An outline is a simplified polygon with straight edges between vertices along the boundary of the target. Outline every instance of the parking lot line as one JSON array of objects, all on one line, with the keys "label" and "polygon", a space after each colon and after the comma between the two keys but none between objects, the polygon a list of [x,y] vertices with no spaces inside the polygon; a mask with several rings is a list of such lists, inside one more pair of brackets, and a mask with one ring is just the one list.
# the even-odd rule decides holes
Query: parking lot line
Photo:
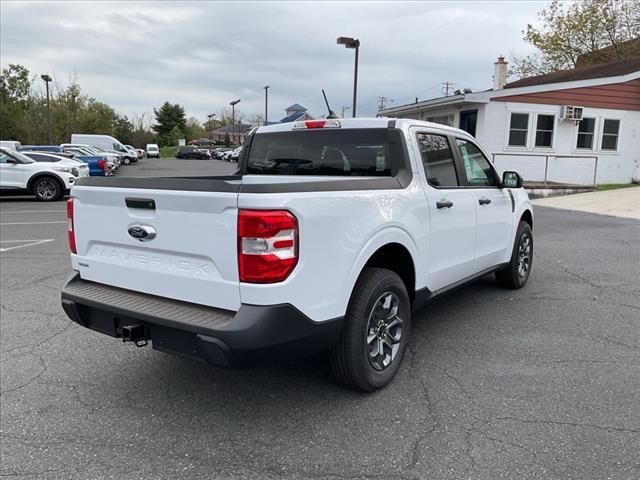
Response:
[{"label": "parking lot line", "polygon": [[[11,247],[4,248],[0,248],[0,252],[4,252],[17,249],[24,248],[29,246],[33,246],[54,241],[54,239],[45,239],[41,240],[33,240],[27,241],[31,243],[27,243],[23,245],[19,245]],[[10,242],[14,243],[21,242],[18,240],[13,240],[9,241],[1,241],[0,243],[10,243]]]},{"label": "parking lot line", "polygon": [[48,222],[16,222],[0,223],[0,226],[19,225],[28,225],[49,224],[68,224],[68,221],[50,221]]}]

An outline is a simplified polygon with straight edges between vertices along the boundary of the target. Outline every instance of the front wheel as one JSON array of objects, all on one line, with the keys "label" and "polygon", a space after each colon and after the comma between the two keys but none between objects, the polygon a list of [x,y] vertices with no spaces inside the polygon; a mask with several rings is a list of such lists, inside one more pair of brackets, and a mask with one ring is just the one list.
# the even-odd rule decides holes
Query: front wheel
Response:
[{"label": "front wheel", "polygon": [[131,159],[128,157],[124,157],[122,161],[123,164],[125,165],[129,165],[131,163]]},{"label": "front wheel", "polygon": [[42,177],[34,182],[32,189],[34,195],[38,201],[55,201],[62,197],[63,191],[62,187],[58,181],[50,177]]},{"label": "front wheel", "polygon": [[355,287],[348,307],[340,343],[331,351],[331,366],[334,374],[339,381],[354,389],[370,392],[386,386],[395,376],[400,366],[406,349],[411,327],[411,309],[409,297],[403,281],[395,272],[381,268],[366,268],[361,275]]},{"label": "front wheel", "polygon": [[529,277],[532,265],[533,255],[533,236],[531,228],[527,222],[520,222],[516,235],[510,261],[506,267],[496,272],[496,278],[499,284],[505,288],[518,289],[523,287],[526,283]]}]

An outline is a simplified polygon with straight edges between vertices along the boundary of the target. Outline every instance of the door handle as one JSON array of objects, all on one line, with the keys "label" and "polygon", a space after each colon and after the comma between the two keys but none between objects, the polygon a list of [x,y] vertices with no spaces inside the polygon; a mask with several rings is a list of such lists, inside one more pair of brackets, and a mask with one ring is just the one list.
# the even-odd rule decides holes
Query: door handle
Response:
[{"label": "door handle", "polygon": [[485,198],[486,197],[481,197],[478,201],[480,205],[487,205],[491,203],[491,199]]},{"label": "door handle", "polygon": [[451,208],[453,206],[453,202],[446,200],[440,200],[442,201],[437,201],[436,204],[437,209],[447,208]]}]

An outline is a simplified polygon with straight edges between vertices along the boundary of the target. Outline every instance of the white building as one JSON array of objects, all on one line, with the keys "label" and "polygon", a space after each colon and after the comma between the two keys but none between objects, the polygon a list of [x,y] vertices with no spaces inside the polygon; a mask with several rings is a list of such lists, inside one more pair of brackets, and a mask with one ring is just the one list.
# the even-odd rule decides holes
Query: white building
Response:
[{"label": "white building", "polygon": [[481,92],[457,92],[453,95],[386,109],[379,112],[379,116],[414,118],[458,127],[473,134],[491,155],[498,170],[517,170],[529,182],[543,181],[587,185],[595,183],[622,183],[631,181],[634,170],[640,163],[640,57],[608,63],[577,68],[506,83],[506,63],[501,56],[495,64],[494,83],[493,89]]}]

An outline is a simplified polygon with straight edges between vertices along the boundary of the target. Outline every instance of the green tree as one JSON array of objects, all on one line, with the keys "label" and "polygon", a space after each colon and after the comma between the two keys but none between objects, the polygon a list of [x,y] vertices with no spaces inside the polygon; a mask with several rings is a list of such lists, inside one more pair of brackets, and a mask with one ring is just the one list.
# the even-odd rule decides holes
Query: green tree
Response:
[{"label": "green tree", "polygon": [[172,146],[177,146],[179,138],[180,139],[184,139],[184,134],[176,124],[166,137],[167,145]]},{"label": "green tree", "polygon": [[187,120],[186,125],[184,131],[185,137],[187,141],[202,138],[206,138],[207,134],[205,129],[198,119],[194,117],[192,117]]},{"label": "green tree", "polygon": [[115,113],[113,121],[115,137],[122,143],[131,145],[133,142],[133,138],[134,128],[133,123],[129,120],[127,116],[121,116]]},{"label": "green tree", "polygon": [[19,140],[25,138],[27,133],[27,122],[30,98],[31,83],[29,79],[29,71],[23,66],[14,64],[10,64],[8,67],[3,69],[0,75],[0,138],[5,139]]},{"label": "green tree", "polygon": [[160,143],[165,145],[169,144],[169,135],[176,126],[180,132],[184,132],[186,128],[186,121],[184,108],[178,104],[171,104],[167,101],[158,109],[154,109],[154,113],[156,118],[156,122],[151,128],[157,133]]},{"label": "green tree", "polygon": [[229,134],[230,133],[225,133],[224,139],[224,143],[226,147],[229,147],[231,144],[231,140]]},{"label": "green tree", "polygon": [[548,7],[539,12],[540,28],[529,23],[523,32],[524,40],[536,48],[537,52],[524,57],[514,57],[510,74],[519,78],[547,73],[576,67],[580,56],[595,51],[593,61],[610,61],[627,57],[637,51],[637,44],[632,41],[640,36],[640,0],[588,0],[567,3],[560,0],[553,0]]}]

